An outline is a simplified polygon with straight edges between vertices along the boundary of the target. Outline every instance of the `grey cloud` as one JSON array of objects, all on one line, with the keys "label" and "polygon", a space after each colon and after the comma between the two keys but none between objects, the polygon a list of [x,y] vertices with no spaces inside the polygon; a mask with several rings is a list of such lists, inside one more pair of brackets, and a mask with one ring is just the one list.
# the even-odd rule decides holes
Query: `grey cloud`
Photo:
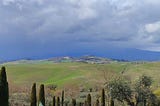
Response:
[{"label": "grey cloud", "polygon": [[142,49],[147,48],[153,47],[160,43],[159,32],[155,32],[151,34],[146,32],[144,28],[147,24],[151,23],[160,22],[160,14],[158,14],[160,9],[160,4],[159,0],[140,0],[142,1],[136,0],[2,0],[0,3],[0,35],[3,39],[8,37],[12,38],[21,36],[23,39],[27,39],[31,41],[37,41],[46,43],[53,40],[58,42],[59,40],[65,39],[65,41],[77,43],[87,42],[93,44],[100,43],[104,44],[108,43],[116,45],[120,45],[123,47],[129,47]]}]

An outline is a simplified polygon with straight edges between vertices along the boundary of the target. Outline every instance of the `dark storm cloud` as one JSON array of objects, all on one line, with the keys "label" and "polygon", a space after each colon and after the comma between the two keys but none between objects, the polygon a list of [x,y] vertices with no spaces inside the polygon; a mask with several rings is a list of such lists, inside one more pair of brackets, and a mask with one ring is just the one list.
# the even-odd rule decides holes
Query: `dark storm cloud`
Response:
[{"label": "dark storm cloud", "polygon": [[118,46],[130,48],[135,48],[156,51],[160,51],[160,49],[158,46],[160,43],[159,31],[160,29],[160,16],[159,12],[160,8],[160,1],[158,0],[100,0],[0,0],[0,38],[1,50],[8,50],[12,48],[22,53],[23,46],[27,48],[30,52],[39,52],[43,50],[48,51],[53,48],[58,51],[60,47],[62,51],[68,51],[64,49],[67,45],[70,48],[75,48],[85,44],[85,49],[90,46],[100,48],[96,45],[103,46],[107,45],[110,46]]}]

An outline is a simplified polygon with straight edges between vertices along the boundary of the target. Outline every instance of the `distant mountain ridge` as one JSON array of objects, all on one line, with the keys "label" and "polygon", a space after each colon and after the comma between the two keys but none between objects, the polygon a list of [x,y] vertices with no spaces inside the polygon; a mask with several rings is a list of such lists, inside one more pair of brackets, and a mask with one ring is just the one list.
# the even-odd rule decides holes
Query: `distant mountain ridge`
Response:
[{"label": "distant mountain ridge", "polygon": [[111,59],[113,60],[124,61],[128,60],[126,61],[160,61],[160,52],[152,51],[143,50],[131,48],[100,48],[97,50],[89,50],[79,51],[65,52],[61,52],[56,54],[52,53],[47,53],[43,52],[32,54],[12,55],[8,54],[10,55],[5,54],[5,55],[0,54],[0,59],[7,61],[14,61],[23,59],[28,60],[39,60],[46,59],[54,57],[56,57],[58,58],[62,56],[71,57],[82,57],[87,54],[91,55],[90,56],[94,55],[96,57],[102,57]]},{"label": "distant mountain ridge", "polygon": [[114,60],[106,58],[93,56],[85,55],[87,56],[75,57],[68,57],[70,56],[62,57],[57,57],[48,59],[48,61],[51,61],[59,63],[62,62],[79,62],[88,63],[92,63],[95,64],[93,63],[99,64],[103,64],[110,63],[112,61],[117,61],[115,60]]},{"label": "distant mountain ridge", "polygon": [[[91,63],[104,64],[116,61],[117,62],[127,62],[144,61],[160,61],[160,52],[155,52],[142,50],[134,49],[116,49],[118,50],[113,50],[107,51],[105,55],[100,54],[92,55],[73,56],[64,56],[49,58],[40,59],[28,58],[20,59],[9,61],[4,61],[0,60],[0,64],[9,62],[20,63],[30,63],[47,62],[45,61],[57,63],[66,62],[76,62]],[[99,53],[101,53],[100,51]],[[117,54],[118,52],[118,56]]]},{"label": "distant mountain ridge", "polygon": [[55,57],[47,59],[38,60],[26,59],[12,61],[4,62],[7,63],[13,63],[11,64],[15,63],[13,64],[26,63],[36,63],[45,62],[49,61],[47,62],[60,63],[75,62],[87,63],[96,64],[108,64],[112,62],[116,62],[114,61],[119,62],[121,61],[125,62],[126,60],[111,59],[102,57],[93,56],[85,55],[86,56],[76,57],[71,57],[67,56],[61,57]]}]

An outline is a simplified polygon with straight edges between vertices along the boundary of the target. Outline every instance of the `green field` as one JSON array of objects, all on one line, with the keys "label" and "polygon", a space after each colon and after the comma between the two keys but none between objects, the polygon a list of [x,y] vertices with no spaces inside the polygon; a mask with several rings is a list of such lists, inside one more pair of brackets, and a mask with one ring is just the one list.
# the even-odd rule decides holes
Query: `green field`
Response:
[{"label": "green field", "polygon": [[[45,88],[46,93],[47,103],[52,100],[53,95],[57,97],[57,96],[61,96],[61,90],[65,90],[66,101],[70,101],[72,98],[76,98],[77,102],[82,102],[86,99],[86,95],[88,95],[88,93],[91,93],[93,102],[94,101],[96,101],[97,97],[101,96],[101,89],[104,88],[106,82],[107,82],[116,78],[122,77],[128,80],[133,82],[133,86],[131,87],[134,87],[134,82],[138,81],[139,76],[144,75],[144,74],[152,77],[153,81],[153,86],[152,84],[151,89],[156,95],[156,96],[160,98],[160,76],[159,78],[160,72],[160,62],[118,62],[112,61],[111,63],[107,64],[89,64],[87,63],[73,62],[55,63],[51,61],[18,61],[14,62],[11,62],[3,64],[0,65],[1,66],[6,66],[8,81],[9,83],[10,101],[15,101],[13,104],[17,103],[22,104],[26,104],[24,105],[29,106],[29,101],[28,103],[31,87],[34,82],[38,83],[37,84],[37,91],[38,89],[39,84],[45,84]],[[53,87],[53,85],[55,85],[59,88],[54,89],[54,90],[49,87]],[[120,106],[124,106],[124,104],[119,104],[119,102],[114,102]],[[91,89],[94,91],[90,92],[90,90]]]},{"label": "green field", "polygon": [[123,75],[123,76],[132,80],[136,80],[140,75],[144,74],[148,75],[152,77],[154,82],[154,86],[159,86],[160,80],[160,76],[159,78],[160,72],[160,63],[158,62],[137,63],[125,62],[113,62],[110,64],[97,64],[77,63],[57,63],[49,62],[45,61],[47,62],[27,63],[14,63],[14,62],[3,64],[7,69],[8,81],[16,85],[23,85],[30,84],[30,85],[34,82],[40,83],[44,83],[45,85],[54,84],[58,86],[59,87],[63,87],[68,84],[80,85],[89,86],[93,86],[99,83],[100,84],[104,84],[106,78],[108,80],[114,78],[111,76],[116,76]]}]

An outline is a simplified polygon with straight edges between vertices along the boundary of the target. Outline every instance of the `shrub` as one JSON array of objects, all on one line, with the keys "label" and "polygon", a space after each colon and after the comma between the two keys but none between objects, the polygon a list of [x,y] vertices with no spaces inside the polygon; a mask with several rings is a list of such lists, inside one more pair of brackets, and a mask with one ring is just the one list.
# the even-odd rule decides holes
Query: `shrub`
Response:
[{"label": "shrub", "polygon": [[132,92],[131,87],[127,81],[120,79],[118,80],[114,80],[109,83],[109,88],[111,96],[111,98],[116,99],[121,102],[125,101],[129,104],[128,105],[132,106],[133,104],[132,100],[131,102],[132,96]]}]

